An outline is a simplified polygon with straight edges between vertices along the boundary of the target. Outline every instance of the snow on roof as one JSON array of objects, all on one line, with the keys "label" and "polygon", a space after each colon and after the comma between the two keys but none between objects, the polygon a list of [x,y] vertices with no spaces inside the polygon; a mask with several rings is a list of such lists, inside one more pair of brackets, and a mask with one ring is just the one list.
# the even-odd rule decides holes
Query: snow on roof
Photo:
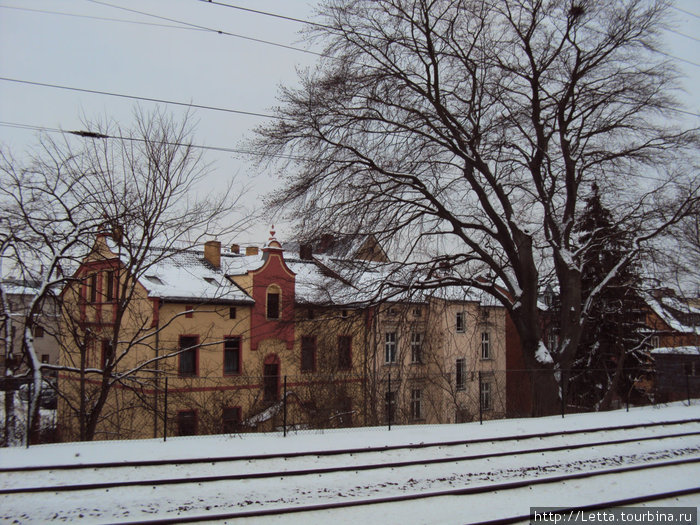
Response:
[{"label": "snow on roof", "polygon": [[[228,279],[227,275],[242,273],[263,265],[260,256],[250,257],[221,253],[221,268],[216,268],[205,259],[203,250],[191,249],[176,250],[178,249],[151,248],[147,254],[143,272],[139,277],[139,281],[148,292],[149,297],[156,297],[168,300],[200,302],[253,303],[253,299],[236,285]],[[112,239],[108,238],[104,240],[109,250],[127,265],[128,257]]]},{"label": "snow on roof", "polygon": [[[239,268],[253,261],[238,261],[233,257],[229,257],[222,253],[221,268],[215,268],[205,259],[202,251],[188,250],[168,255],[164,258],[153,263],[144,274],[140,280],[141,284],[147,289],[150,297],[157,297],[174,300],[182,300],[220,302],[253,303],[253,299],[225,276],[234,273],[238,273]],[[238,259],[249,259],[244,256]],[[235,267],[235,272],[229,271]]]},{"label": "snow on roof", "polygon": [[665,347],[653,349],[651,352],[652,355],[695,355],[700,356],[700,347],[696,346],[681,346],[679,347]]},{"label": "snow on roof", "polygon": [[[691,318],[697,318],[700,314],[700,309],[692,306],[676,297],[668,296],[657,298],[650,295],[646,295],[646,302],[657,315],[674,331],[684,333],[692,333],[700,335],[700,327],[693,323]],[[690,323],[683,321],[691,321]]]}]

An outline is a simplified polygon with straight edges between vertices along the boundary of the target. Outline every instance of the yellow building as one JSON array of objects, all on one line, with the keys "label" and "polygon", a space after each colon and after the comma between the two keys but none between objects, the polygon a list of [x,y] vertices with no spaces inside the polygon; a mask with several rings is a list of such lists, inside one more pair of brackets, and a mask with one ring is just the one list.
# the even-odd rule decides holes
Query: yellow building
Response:
[{"label": "yellow building", "polygon": [[383,295],[383,285],[392,266],[371,236],[338,243],[325,238],[314,254],[310,245],[300,246],[298,254],[285,251],[273,235],[263,249],[247,248],[244,255],[236,245],[225,251],[217,240],[206,243],[203,250],[150,250],[142,265],[134,264],[124,248],[105,235],[98,238],[92,253],[75,274],[75,284],[64,289],[63,304],[59,423],[64,439],[122,439],[177,435],[385,424],[450,422],[503,415],[497,371],[505,369],[504,310],[455,288],[416,297]]}]

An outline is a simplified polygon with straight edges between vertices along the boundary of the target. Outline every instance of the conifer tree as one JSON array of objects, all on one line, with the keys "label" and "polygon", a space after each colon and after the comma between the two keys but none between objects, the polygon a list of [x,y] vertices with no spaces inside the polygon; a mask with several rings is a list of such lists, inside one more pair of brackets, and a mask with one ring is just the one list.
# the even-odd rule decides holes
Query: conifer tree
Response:
[{"label": "conifer tree", "polygon": [[569,401],[583,406],[600,410],[608,409],[616,395],[625,400],[639,394],[633,391],[636,380],[643,374],[645,365],[643,322],[644,301],[640,295],[641,280],[636,263],[625,265],[612,272],[630,248],[630,235],[614,218],[612,213],[601,202],[598,188],[594,183],[591,195],[575,229],[580,233],[580,243],[588,248],[581,256],[583,260],[582,288],[584,297],[588,297],[593,289],[601,284],[606,276],[613,275],[603,286],[584,321],[584,329],[577,351],[570,382]]}]

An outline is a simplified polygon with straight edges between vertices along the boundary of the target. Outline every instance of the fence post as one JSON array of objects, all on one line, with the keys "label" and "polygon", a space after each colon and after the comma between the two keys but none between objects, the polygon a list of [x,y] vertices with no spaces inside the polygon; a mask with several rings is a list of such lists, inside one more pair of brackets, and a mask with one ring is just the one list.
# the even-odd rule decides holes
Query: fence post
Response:
[{"label": "fence post", "polygon": [[482,370],[478,371],[478,392],[477,392],[479,407],[479,417],[480,425],[483,425],[483,408],[481,392],[482,390]]},{"label": "fence post", "polygon": [[387,410],[388,428],[389,432],[391,429],[391,422],[393,414],[393,410],[392,406],[393,402],[393,396],[391,388],[391,373],[389,370],[388,379],[388,399],[386,399]]},{"label": "fence post", "polygon": [[286,433],[287,425],[287,375],[284,376],[283,403],[283,437],[286,437],[287,431]]},{"label": "fence post", "polygon": [[28,384],[27,414],[26,423],[26,430],[25,428],[26,436],[26,446],[27,450],[30,446],[31,434],[31,420],[32,408],[33,386],[33,376]]},{"label": "fence post", "polygon": [[561,375],[561,417],[564,418],[565,416],[566,401],[567,381],[567,376],[566,372],[562,368]]},{"label": "fence post", "polygon": [[165,380],[164,403],[163,426],[163,438],[164,442],[167,441],[167,434],[168,412],[168,378],[166,375]]}]

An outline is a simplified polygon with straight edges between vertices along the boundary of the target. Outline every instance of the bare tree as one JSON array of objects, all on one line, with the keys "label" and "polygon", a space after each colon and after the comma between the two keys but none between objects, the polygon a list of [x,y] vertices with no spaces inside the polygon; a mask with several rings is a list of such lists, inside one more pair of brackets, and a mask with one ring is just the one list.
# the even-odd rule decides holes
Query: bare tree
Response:
[{"label": "bare tree", "polygon": [[[204,237],[211,237],[231,230],[233,226],[222,227],[221,223],[233,205],[230,188],[213,197],[201,198],[197,196],[198,185],[210,172],[199,151],[191,146],[192,124],[189,115],[179,121],[157,109],[150,113],[136,110],[134,129],[124,129],[113,123],[86,122],[88,132],[79,132],[80,140],[66,134],[61,141],[42,136],[40,147],[27,166],[23,167],[8,155],[3,155],[0,203],[6,220],[2,226],[5,253],[16,271],[40,284],[24,318],[23,359],[33,377],[34,390],[29,409],[35,422],[42,370],[58,369],[68,377],[78,375],[81,394],[75,407],[80,423],[80,439],[91,439],[111,389],[129,374],[141,369],[119,368],[120,363],[152,328],[144,319],[127,319],[133,329],[123,330],[130,305],[137,292],[137,282],[154,265],[198,243]],[[90,286],[91,273],[82,272],[83,262],[90,255],[94,260],[103,257],[111,281],[91,293],[108,294],[113,307],[108,328],[86,318],[85,303],[64,303],[60,338],[65,356],[82,355],[77,361],[68,357],[61,367],[40,363],[33,346],[33,323],[49,293],[61,293],[64,298]],[[87,352],[98,336],[104,339],[106,352],[100,363],[88,363]],[[110,255],[96,251],[95,241],[100,235],[111,242]],[[89,402],[85,391],[89,383],[98,387]]]},{"label": "bare tree", "polygon": [[[647,242],[685,214],[697,197],[697,180],[693,180],[697,135],[675,124],[674,71],[666,56],[659,53],[659,38],[668,4],[666,0],[541,1],[537,0],[337,0],[325,2],[310,37],[326,45],[319,67],[301,74],[302,88],[282,90],[277,122],[259,128],[255,146],[269,158],[280,162],[288,184],[271,198],[272,207],[291,210],[304,236],[363,232],[394,241],[406,263],[418,270],[413,287],[433,288],[451,284],[468,285],[492,294],[508,309],[520,336],[527,368],[544,371],[571,366],[586,315],[599,291]],[[573,227],[583,205],[581,195],[595,180],[609,208],[618,210],[618,223],[636,233],[632,247],[586,298],[582,296],[581,278],[587,245],[581,245]],[[559,348],[544,348],[537,302],[539,286],[549,279],[558,286],[562,303]],[[535,384],[538,406],[554,409],[558,390],[554,374],[544,373]],[[678,193],[684,187],[686,198],[670,207],[660,205]]]}]

